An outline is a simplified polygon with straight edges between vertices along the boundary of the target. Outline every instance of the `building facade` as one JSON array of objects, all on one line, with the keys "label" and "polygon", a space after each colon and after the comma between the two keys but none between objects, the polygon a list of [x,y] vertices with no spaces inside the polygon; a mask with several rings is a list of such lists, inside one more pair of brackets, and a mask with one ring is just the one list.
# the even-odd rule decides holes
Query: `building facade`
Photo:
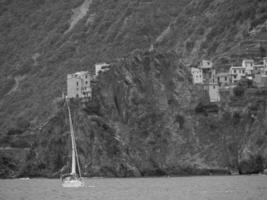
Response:
[{"label": "building facade", "polygon": [[220,102],[220,97],[219,88],[218,84],[209,84],[208,86],[208,90],[210,101],[211,102]]},{"label": "building facade", "polygon": [[247,75],[251,75],[253,73],[254,65],[254,60],[248,59],[244,59],[242,62],[242,67],[245,68],[245,72]]},{"label": "building facade", "polygon": [[201,69],[192,67],[191,70],[192,77],[193,79],[193,83],[196,84],[203,84],[203,74]]},{"label": "building facade", "polygon": [[87,71],[82,71],[72,74],[68,74],[67,77],[67,97],[70,98],[91,98],[92,96],[92,90],[91,86],[92,74]]},{"label": "building facade", "polygon": [[101,72],[105,72],[109,70],[111,66],[109,65],[111,64],[103,63],[98,63],[96,64],[95,65],[95,75],[94,73],[95,77],[96,78]]},{"label": "building facade", "polygon": [[236,83],[240,80],[241,80],[242,77],[245,77],[246,73],[246,68],[244,67],[240,67],[232,66],[229,71],[229,74],[231,79],[231,83]]},{"label": "building facade", "polygon": [[213,68],[213,64],[212,61],[208,60],[202,60],[202,62],[200,64],[199,68],[202,69],[212,69]]},{"label": "building facade", "polygon": [[230,77],[228,73],[219,73],[215,76],[217,76],[217,80],[219,87],[222,87],[230,85],[230,81],[231,83],[230,78]]}]

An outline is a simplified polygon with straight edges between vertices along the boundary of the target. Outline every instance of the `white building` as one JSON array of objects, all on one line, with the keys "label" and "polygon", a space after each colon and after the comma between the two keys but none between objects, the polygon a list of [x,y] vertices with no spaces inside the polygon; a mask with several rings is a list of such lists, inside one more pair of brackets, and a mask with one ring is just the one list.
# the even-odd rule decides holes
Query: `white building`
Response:
[{"label": "white building", "polygon": [[215,76],[217,76],[217,80],[219,87],[221,87],[228,86],[230,83],[230,78],[229,73],[219,73]]},{"label": "white building", "polygon": [[199,67],[202,71],[203,77],[203,82],[204,84],[208,84],[209,83],[211,78],[212,78],[212,73],[213,65],[212,61],[208,60],[202,60],[199,66]]},{"label": "white building", "polygon": [[231,82],[234,83],[238,82],[243,77],[246,75],[246,68],[241,66],[232,66],[229,70],[229,74],[231,77]]},{"label": "white building", "polygon": [[217,84],[218,83],[216,74],[216,70],[215,69],[211,69],[210,73],[210,77],[209,82],[212,84]]},{"label": "white building", "polygon": [[242,67],[245,68],[245,72],[247,75],[251,75],[253,73],[254,65],[254,60],[250,59],[244,59],[242,62]]},{"label": "white building", "polygon": [[110,64],[104,63],[98,63],[96,64],[95,65],[95,77],[93,78],[95,78],[102,72],[108,71],[110,68],[111,67]]},{"label": "white building", "polygon": [[213,64],[212,61],[208,60],[202,60],[202,62],[200,64],[199,68],[202,69],[209,69],[213,68]]},{"label": "white building", "polygon": [[210,101],[211,102],[220,102],[220,97],[219,88],[218,84],[209,84],[208,86],[208,90]]},{"label": "white building", "polygon": [[203,74],[201,69],[192,67],[191,69],[191,73],[193,78],[193,83],[196,84],[203,84]]},{"label": "white building", "polygon": [[87,71],[82,71],[72,74],[68,74],[67,77],[67,97],[70,98],[91,98],[92,96],[92,91],[91,86],[92,74]]}]

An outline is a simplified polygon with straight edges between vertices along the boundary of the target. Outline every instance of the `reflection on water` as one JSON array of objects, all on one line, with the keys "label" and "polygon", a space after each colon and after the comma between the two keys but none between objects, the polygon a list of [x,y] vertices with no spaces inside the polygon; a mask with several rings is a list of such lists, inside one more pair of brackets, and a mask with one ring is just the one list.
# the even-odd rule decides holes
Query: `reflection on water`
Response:
[{"label": "reflection on water", "polygon": [[66,199],[79,200],[84,199],[93,200],[95,199],[134,200],[140,199],[141,200],[177,199],[182,200],[267,200],[267,176],[223,176],[201,177],[149,178],[130,178],[120,179],[98,178],[86,179],[86,186],[83,188],[74,189],[62,188],[60,180],[54,179],[33,179],[27,180],[23,179],[5,180],[0,180],[0,200],[55,200],[53,199],[61,200]]}]

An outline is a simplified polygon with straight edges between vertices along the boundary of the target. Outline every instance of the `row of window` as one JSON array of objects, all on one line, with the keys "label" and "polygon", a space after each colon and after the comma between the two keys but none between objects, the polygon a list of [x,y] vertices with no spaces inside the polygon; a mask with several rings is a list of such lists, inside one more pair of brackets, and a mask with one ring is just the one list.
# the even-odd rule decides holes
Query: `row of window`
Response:
[{"label": "row of window", "polygon": [[[88,81],[86,81],[85,83],[87,86],[88,82]],[[77,82],[77,86],[79,86],[79,82]]]},{"label": "row of window", "polygon": [[[238,73],[243,73],[244,75],[245,71],[246,70],[235,70],[234,68],[233,73],[237,73],[240,72]],[[239,72],[237,72],[237,71],[238,71]]]},{"label": "row of window", "polygon": [[[87,90],[88,87],[82,87],[81,90]],[[79,91],[79,88],[77,86],[76,90]]]},{"label": "row of window", "polygon": [[[223,80],[222,77],[218,77],[218,82]],[[226,77],[224,77],[224,81],[227,81],[229,79]]]},{"label": "row of window", "polygon": [[[89,93],[87,93],[83,92],[83,96],[89,96]],[[76,94],[76,98],[79,98],[80,97],[79,94]]]}]

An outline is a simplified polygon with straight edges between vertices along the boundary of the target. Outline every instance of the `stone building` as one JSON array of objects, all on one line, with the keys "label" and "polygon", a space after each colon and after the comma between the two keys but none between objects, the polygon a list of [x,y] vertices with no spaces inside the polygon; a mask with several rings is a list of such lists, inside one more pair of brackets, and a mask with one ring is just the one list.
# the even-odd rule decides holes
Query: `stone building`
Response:
[{"label": "stone building", "polygon": [[92,96],[92,90],[91,86],[92,74],[87,71],[82,71],[72,74],[68,74],[67,77],[67,97],[70,98],[91,98]]}]

